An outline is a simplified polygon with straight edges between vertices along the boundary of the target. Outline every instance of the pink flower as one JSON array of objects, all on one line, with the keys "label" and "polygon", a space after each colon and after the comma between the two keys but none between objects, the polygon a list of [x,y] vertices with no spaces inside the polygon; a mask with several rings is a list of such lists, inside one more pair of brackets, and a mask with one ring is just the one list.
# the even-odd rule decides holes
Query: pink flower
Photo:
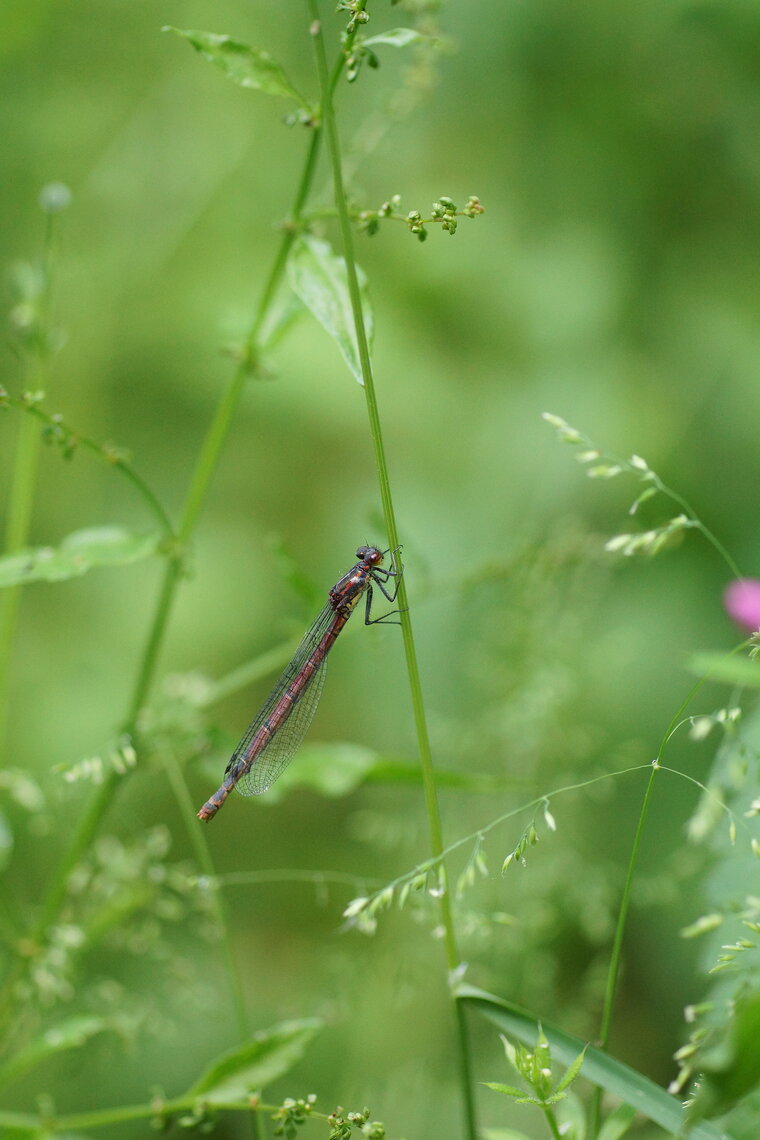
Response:
[{"label": "pink flower", "polygon": [[760,629],[760,580],[747,578],[733,581],[729,584],[724,593],[724,606],[729,616],[738,624],[748,631],[753,632]]}]

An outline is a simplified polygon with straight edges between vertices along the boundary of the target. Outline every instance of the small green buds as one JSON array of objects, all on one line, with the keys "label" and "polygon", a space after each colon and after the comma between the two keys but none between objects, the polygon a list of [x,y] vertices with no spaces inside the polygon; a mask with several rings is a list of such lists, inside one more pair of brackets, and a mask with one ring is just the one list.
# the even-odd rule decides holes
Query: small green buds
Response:
[{"label": "small green buds", "polygon": [[463,209],[462,213],[466,216],[470,217],[474,217],[480,214],[484,213],[484,208],[481,204],[479,198],[476,196],[470,196],[467,203]]},{"label": "small green buds", "polygon": [[365,210],[355,215],[361,231],[371,236],[378,232],[380,219],[391,219],[405,222],[410,232],[416,236],[419,241],[425,241],[428,236],[428,226],[439,224],[442,230],[453,236],[458,226],[458,218],[463,216],[474,217],[485,211],[477,197],[471,195],[464,210],[458,210],[454,201],[449,196],[441,196],[431,205],[430,217],[424,217],[419,210],[414,209],[405,214],[401,212],[401,196],[395,193],[376,210]]},{"label": "small green buds", "polygon": [[370,18],[369,14],[363,10],[367,0],[342,0],[338,3],[336,11],[345,11],[351,14],[349,21],[346,27],[346,35],[352,35],[356,30],[358,25],[369,23]]}]

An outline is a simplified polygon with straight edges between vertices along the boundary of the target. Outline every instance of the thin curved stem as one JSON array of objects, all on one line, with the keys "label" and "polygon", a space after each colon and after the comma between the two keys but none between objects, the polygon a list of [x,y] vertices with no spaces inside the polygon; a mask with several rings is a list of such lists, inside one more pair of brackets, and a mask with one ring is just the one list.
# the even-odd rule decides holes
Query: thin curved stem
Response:
[{"label": "thin curved stem", "polygon": [[[344,186],[340,143],[332,97],[334,88],[329,75],[317,0],[307,0],[310,13],[327,146],[331,163],[335,201],[347,274],[347,281],[352,310],[384,519],[390,548],[398,548],[398,534],[363,312],[348,205]],[[437,859],[443,852],[443,838],[421,682],[405,584],[402,576],[398,594],[403,640],[421,767],[431,849]],[[464,1009],[455,1002],[461,1081],[468,1138],[472,1140],[477,1136],[469,1041]],[[458,967],[460,961],[448,889],[444,890],[439,901],[447,962],[450,973]]]},{"label": "thin curved stem", "polygon": [[124,456],[119,454],[115,449],[100,444],[67,425],[60,416],[46,412],[35,403],[4,393],[0,399],[0,406],[5,405],[21,411],[45,425],[54,437],[73,448],[80,446],[96,455],[103,461],[117,470],[134,486],[153,514],[167,538],[173,537],[174,529],[168,514],[150,487]]},{"label": "thin curved stem", "polygon": [[[637,865],[640,846],[656,776],[661,769],[661,760],[668,743],[683,720],[683,715],[695,696],[710,679],[709,673],[701,677],[692,685],[668,724],[662,737],[646,788],[639,815],[628,865],[615,931],[607,976],[598,1044],[605,1050],[609,1040],[626,923],[629,910],[633,879]],[[598,1088],[592,1100],[589,1129],[589,1137],[596,1137],[600,1117],[602,1089]],[[726,655],[730,657],[751,643],[748,638]]]}]

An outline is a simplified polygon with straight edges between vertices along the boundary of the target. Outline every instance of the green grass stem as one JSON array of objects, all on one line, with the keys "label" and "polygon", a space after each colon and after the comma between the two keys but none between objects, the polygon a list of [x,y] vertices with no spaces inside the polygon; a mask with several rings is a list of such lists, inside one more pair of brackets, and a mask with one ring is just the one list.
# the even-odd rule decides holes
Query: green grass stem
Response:
[{"label": "green grass stem", "polygon": [[[367,337],[354,250],[353,235],[344,184],[340,142],[333,102],[333,86],[330,80],[317,0],[307,0],[310,13],[327,148],[331,165],[335,200],[362,376],[383,512],[390,549],[398,548],[399,541]],[[431,848],[435,859],[443,853],[442,829],[420,676],[405,584],[402,576],[398,593],[404,649],[418,744]],[[461,1081],[467,1136],[472,1140],[477,1136],[468,1029],[463,1008],[455,1002]],[[439,900],[447,963],[450,972],[454,971],[460,963],[449,893],[446,889]]]},{"label": "green grass stem", "polygon": [[[14,462],[4,540],[4,552],[11,554],[21,549],[27,544],[36,484],[39,453],[39,433],[33,421],[24,418],[20,425]],[[12,651],[22,587],[18,584],[0,591],[0,755],[4,754],[8,725],[9,691]]]}]

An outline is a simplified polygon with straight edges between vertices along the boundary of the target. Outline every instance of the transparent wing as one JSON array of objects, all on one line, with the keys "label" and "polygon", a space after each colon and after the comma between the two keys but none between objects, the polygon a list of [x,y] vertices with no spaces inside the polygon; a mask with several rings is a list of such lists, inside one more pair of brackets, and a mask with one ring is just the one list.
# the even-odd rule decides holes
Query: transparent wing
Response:
[{"label": "transparent wing", "polygon": [[[232,755],[224,775],[235,778],[238,791],[244,795],[257,795],[265,792],[284,771],[309,728],[322,692],[326,675],[326,655],[314,668],[306,682],[299,687],[298,682],[335,616],[334,611],[328,602],[305,635],[295,654],[278,679],[269,696]],[[292,705],[285,700],[278,724],[270,739],[262,730],[288,693],[292,696]]]},{"label": "transparent wing", "polygon": [[310,681],[301,693],[288,716],[270,742],[259,753],[246,773],[242,775],[236,786],[242,795],[257,795],[265,792],[283,772],[303,740],[313,719],[322,692],[326,671],[326,657],[313,674]]}]

